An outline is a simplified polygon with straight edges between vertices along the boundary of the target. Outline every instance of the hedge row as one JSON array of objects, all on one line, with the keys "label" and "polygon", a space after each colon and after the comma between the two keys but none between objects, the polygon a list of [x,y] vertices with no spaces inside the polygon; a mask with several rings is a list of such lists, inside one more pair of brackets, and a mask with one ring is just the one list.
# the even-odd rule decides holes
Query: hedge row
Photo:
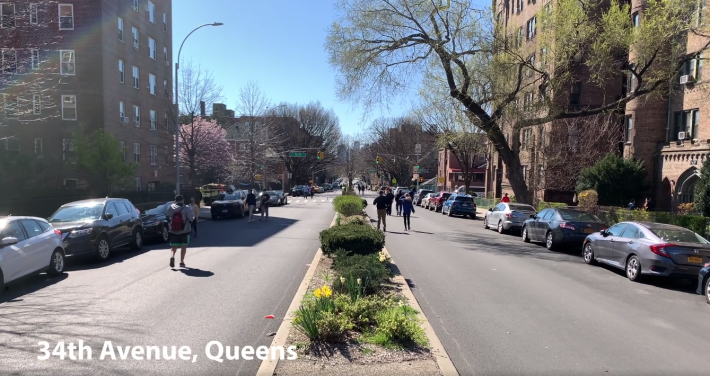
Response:
[{"label": "hedge row", "polygon": [[320,234],[321,248],[323,253],[326,255],[334,254],[337,250],[341,249],[350,254],[358,254],[363,255],[376,254],[380,252],[384,246],[385,242],[385,238],[384,233],[374,228],[368,224],[367,225],[356,223],[349,223],[323,230]]},{"label": "hedge row", "polygon": [[699,234],[704,236],[708,236],[708,218],[697,215],[679,215],[667,212],[649,212],[638,210],[631,210],[619,208],[609,207],[599,209],[597,215],[606,225],[611,226],[617,223],[626,221],[647,222],[653,222],[674,225],[686,228]]},{"label": "hedge row", "polygon": [[364,204],[366,204],[366,201],[357,196],[347,195],[342,195],[337,197],[333,201],[333,205],[336,212],[340,213],[345,216],[351,216],[356,215],[361,213],[364,208]]}]

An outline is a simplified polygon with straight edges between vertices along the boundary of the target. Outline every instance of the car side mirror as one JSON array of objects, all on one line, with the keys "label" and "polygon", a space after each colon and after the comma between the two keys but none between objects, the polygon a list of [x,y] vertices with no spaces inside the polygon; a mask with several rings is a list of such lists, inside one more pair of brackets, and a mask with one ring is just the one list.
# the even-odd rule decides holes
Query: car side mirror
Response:
[{"label": "car side mirror", "polygon": [[538,217],[535,215],[530,215],[530,218],[535,219]]},{"label": "car side mirror", "polygon": [[493,211],[495,209],[491,207],[490,209],[489,207],[489,211]]},{"label": "car side mirror", "polygon": [[111,213],[106,213],[105,216],[106,219],[109,220],[113,218],[113,214]]},{"label": "car side mirror", "polygon": [[608,235],[606,230],[601,230],[600,233],[602,236],[606,237]]},{"label": "car side mirror", "polygon": [[14,237],[5,237],[7,238],[3,238],[0,242],[0,247],[4,247],[17,244],[19,242],[18,238]]}]

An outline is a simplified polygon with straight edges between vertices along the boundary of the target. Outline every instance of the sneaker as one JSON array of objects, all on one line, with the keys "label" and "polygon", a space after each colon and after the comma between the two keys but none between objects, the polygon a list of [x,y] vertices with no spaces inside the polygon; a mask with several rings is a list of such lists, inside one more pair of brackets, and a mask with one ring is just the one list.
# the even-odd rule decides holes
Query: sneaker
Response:
[{"label": "sneaker", "polygon": [[174,258],[170,258],[170,262],[169,264],[171,268],[174,268],[175,264],[175,260]]},{"label": "sneaker", "polygon": [[182,262],[178,265],[180,265],[180,267],[185,268],[186,267],[184,262]]}]

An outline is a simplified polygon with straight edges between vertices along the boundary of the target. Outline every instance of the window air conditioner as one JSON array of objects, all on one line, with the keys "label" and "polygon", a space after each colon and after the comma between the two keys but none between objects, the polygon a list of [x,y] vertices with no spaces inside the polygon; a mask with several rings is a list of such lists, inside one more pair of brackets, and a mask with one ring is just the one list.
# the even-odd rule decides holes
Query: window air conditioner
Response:
[{"label": "window air conditioner", "polygon": [[679,79],[680,84],[684,85],[692,82],[693,80],[693,76],[691,75],[684,75],[680,76],[680,81]]},{"label": "window air conditioner", "polygon": [[120,119],[121,123],[127,123],[129,122],[128,117],[122,116],[120,116]]},{"label": "window air conditioner", "polygon": [[135,124],[138,125],[140,124],[140,117],[135,117],[134,120]]},{"label": "window air conditioner", "polygon": [[134,49],[138,50],[139,48],[139,42],[136,40],[134,40],[133,47],[134,45]]},{"label": "window air conditioner", "polygon": [[682,131],[678,133],[678,139],[681,140],[685,140],[687,136],[687,132]]}]

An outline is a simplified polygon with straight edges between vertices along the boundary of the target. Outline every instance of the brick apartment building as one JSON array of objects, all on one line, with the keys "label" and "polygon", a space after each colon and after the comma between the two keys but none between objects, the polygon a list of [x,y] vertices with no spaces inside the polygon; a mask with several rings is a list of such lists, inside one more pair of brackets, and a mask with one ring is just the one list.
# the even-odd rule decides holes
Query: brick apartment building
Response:
[{"label": "brick apartment building", "polygon": [[[463,177],[462,167],[459,161],[450,149],[439,149],[438,156],[438,177],[444,177],[444,183],[438,183],[438,191],[452,191],[465,184]],[[472,166],[469,166],[469,171],[472,175],[472,179],[469,185],[469,190],[481,195],[485,193],[485,181],[487,157],[486,153],[480,153],[475,159]]]},{"label": "brick apartment building", "polygon": [[84,187],[86,182],[72,161],[71,133],[83,125],[88,131],[102,129],[120,139],[126,162],[137,162],[141,165],[134,178],[135,190],[152,189],[159,183],[174,182],[171,153],[173,141],[171,119],[172,68],[172,4],[171,0],[32,0],[3,1],[0,5],[0,45],[4,79],[0,88],[3,110],[0,116],[0,137],[5,143],[0,145],[9,151],[34,155],[59,184],[69,187]]}]

